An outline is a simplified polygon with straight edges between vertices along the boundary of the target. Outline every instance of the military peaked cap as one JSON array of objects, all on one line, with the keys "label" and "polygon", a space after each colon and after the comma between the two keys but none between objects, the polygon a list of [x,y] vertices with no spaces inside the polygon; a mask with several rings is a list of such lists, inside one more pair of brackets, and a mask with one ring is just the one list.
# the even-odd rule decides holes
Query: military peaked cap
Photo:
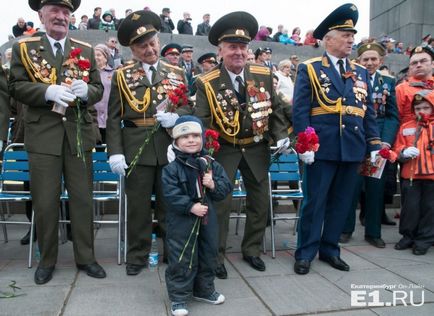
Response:
[{"label": "military peaked cap", "polygon": [[357,32],[354,28],[357,22],[358,18],[358,10],[356,6],[350,2],[346,4],[342,5],[329,14],[320,24],[314,31],[313,36],[317,39],[322,39],[328,32],[332,30],[347,31]]},{"label": "military peaked cap", "polygon": [[60,5],[68,7],[71,11],[72,12],[73,12],[78,9],[79,5],[80,7],[81,0],[29,0],[29,5],[33,11],[38,11],[45,5]]},{"label": "military peaked cap", "polygon": [[118,37],[119,43],[123,46],[129,46],[139,40],[145,40],[151,37],[157,33],[161,28],[161,21],[158,15],[153,12],[149,11],[140,10],[132,13],[125,18],[120,25],[118,31]]},{"label": "military peaked cap", "polygon": [[433,61],[434,59],[434,49],[427,45],[424,46],[418,46],[416,47],[411,51],[410,58],[415,54],[422,53],[426,53],[430,55]]},{"label": "military peaked cap", "polygon": [[375,42],[371,43],[367,43],[362,45],[358,48],[357,53],[359,57],[365,52],[371,50],[377,51],[378,52],[380,56],[385,56],[386,52],[385,48],[380,44]]},{"label": "military peaked cap", "polygon": [[217,64],[217,57],[215,53],[206,53],[199,57],[197,61],[200,65],[201,64],[205,62],[207,62]]},{"label": "military peaked cap", "polygon": [[179,44],[173,43],[169,43],[162,48],[161,52],[161,56],[165,56],[168,54],[174,53],[179,55],[181,52],[181,47]]},{"label": "military peaked cap", "polygon": [[208,37],[210,43],[216,46],[223,41],[228,42],[232,42],[243,43],[248,44],[255,36],[258,30],[258,23],[254,16],[246,12],[242,11],[237,11],[225,15],[215,22],[211,28]]}]

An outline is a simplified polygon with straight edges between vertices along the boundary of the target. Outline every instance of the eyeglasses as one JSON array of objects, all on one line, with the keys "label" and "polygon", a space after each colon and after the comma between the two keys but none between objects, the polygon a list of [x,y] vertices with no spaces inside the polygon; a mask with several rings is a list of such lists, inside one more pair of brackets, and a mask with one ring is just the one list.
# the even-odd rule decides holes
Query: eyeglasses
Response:
[{"label": "eyeglasses", "polygon": [[430,60],[426,58],[422,58],[424,59],[412,61],[410,64],[410,66],[417,66],[418,63],[423,64],[429,63],[430,61]]}]

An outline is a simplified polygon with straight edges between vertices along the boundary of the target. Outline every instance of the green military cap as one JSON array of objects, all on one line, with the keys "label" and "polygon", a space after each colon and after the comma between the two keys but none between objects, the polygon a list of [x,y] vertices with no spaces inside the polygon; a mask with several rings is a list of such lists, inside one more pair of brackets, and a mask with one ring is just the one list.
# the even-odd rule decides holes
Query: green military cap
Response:
[{"label": "green military cap", "polygon": [[78,9],[79,5],[80,7],[81,0],[29,0],[29,5],[33,11],[38,11],[45,5],[60,5],[68,7],[71,11],[72,12],[73,12]]},{"label": "green military cap", "polygon": [[415,101],[417,103],[424,100],[428,102],[433,106],[434,104],[434,90],[424,89],[423,90],[419,90],[419,91],[415,93],[412,103],[414,105]]},{"label": "green military cap", "polygon": [[378,52],[380,56],[385,56],[386,52],[385,48],[380,44],[375,42],[371,43],[367,43],[360,46],[357,51],[358,57],[359,57],[365,52],[371,50],[377,51]]},{"label": "green military cap", "polygon": [[161,28],[161,21],[158,15],[151,11],[138,10],[132,13],[126,17],[120,25],[118,31],[118,37],[119,43],[123,46],[129,46],[139,40],[145,40],[151,37],[157,33]]},{"label": "green military cap", "polygon": [[235,11],[237,12],[232,12],[222,17],[214,23],[210,30],[208,37],[210,43],[216,46],[222,41],[229,42],[235,42],[248,44],[255,36],[258,30],[258,23],[254,16],[246,12],[242,11]]},{"label": "green military cap", "polygon": [[430,55],[433,61],[434,59],[434,50],[428,45],[424,45],[426,46],[418,46],[413,49],[410,54],[410,58],[415,54],[422,53],[426,53]]},{"label": "green military cap", "polygon": [[358,10],[356,6],[350,2],[346,4],[342,5],[329,14],[320,24],[314,31],[313,36],[317,39],[322,39],[328,32],[332,30],[347,31],[351,31],[357,33],[354,27],[356,25],[358,18]]},{"label": "green military cap", "polygon": [[174,43],[170,43],[168,44],[162,48],[161,52],[161,56],[165,56],[168,54],[175,54],[180,55],[181,51],[181,46],[178,44]]},{"label": "green military cap", "polygon": [[215,53],[206,53],[199,57],[197,61],[200,65],[201,64],[205,62],[214,63],[212,64],[217,64],[217,57]]}]

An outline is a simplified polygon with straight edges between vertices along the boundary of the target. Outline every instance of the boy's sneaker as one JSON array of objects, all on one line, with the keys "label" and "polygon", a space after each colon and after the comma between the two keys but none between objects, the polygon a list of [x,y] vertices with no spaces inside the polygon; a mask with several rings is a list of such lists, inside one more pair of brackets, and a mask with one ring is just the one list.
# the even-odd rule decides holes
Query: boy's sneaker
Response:
[{"label": "boy's sneaker", "polygon": [[178,303],[174,302],[172,302],[171,309],[171,314],[174,316],[186,316],[188,315],[187,304],[183,302]]},{"label": "boy's sneaker", "polygon": [[225,297],[221,294],[216,291],[215,290],[212,294],[206,297],[197,296],[193,295],[193,299],[211,304],[216,305],[224,303],[225,299]]}]

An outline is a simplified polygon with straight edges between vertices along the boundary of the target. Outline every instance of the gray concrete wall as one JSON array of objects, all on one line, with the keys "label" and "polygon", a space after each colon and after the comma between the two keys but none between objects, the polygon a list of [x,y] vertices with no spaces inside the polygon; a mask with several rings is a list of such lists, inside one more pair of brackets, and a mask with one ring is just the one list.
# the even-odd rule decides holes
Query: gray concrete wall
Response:
[{"label": "gray concrete wall", "polygon": [[[250,46],[254,50],[259,47],[271,47],[273,51],[273,62],[276,63],[294,54],[298,55],[302,61],[319,56],[323,54],[323,49],[306,46],[297,47],[290,45],[284,45],[279,43],[269,42],[261,42],[253,41]],[[175,42],[182,45],[186,43],[195,47],[193,58],[195,60],[203,54],[209,52],[216,52],[217,48],[209,43],[207,37],[201,36],[196,36],[173,34],[159,34],[162,46],[170,42]],[[77,39],[90,43],[94,46],[99,43],[103,43],[111,36],[117,36],[115,31],[106,32],[97,30],[90,30],[85,32],[81,31],[70,31],[70,36]],[[394,73],[398,73],[401,69],[407,66],[408,58],[402,55],[391,54],[385,58],[385,63]],[[121,52],[125,59],[131,58],[131,52],[129,48],[120,46]],[[0,52],[3,53],[6,48],[11,47],[14,41],[10,41],[0,46]],[[383,2],[390,2],[391,0]]]},{"label": "gray concrete wall", "polygon": [[399,41],[403,41],[405,46],[414,46],[420,44],[422,37],[428,34],[434,35],[434,21],[433,17],[434,7],[434,0],[370,0],[370,36],[377,37],[386,34]]}]

